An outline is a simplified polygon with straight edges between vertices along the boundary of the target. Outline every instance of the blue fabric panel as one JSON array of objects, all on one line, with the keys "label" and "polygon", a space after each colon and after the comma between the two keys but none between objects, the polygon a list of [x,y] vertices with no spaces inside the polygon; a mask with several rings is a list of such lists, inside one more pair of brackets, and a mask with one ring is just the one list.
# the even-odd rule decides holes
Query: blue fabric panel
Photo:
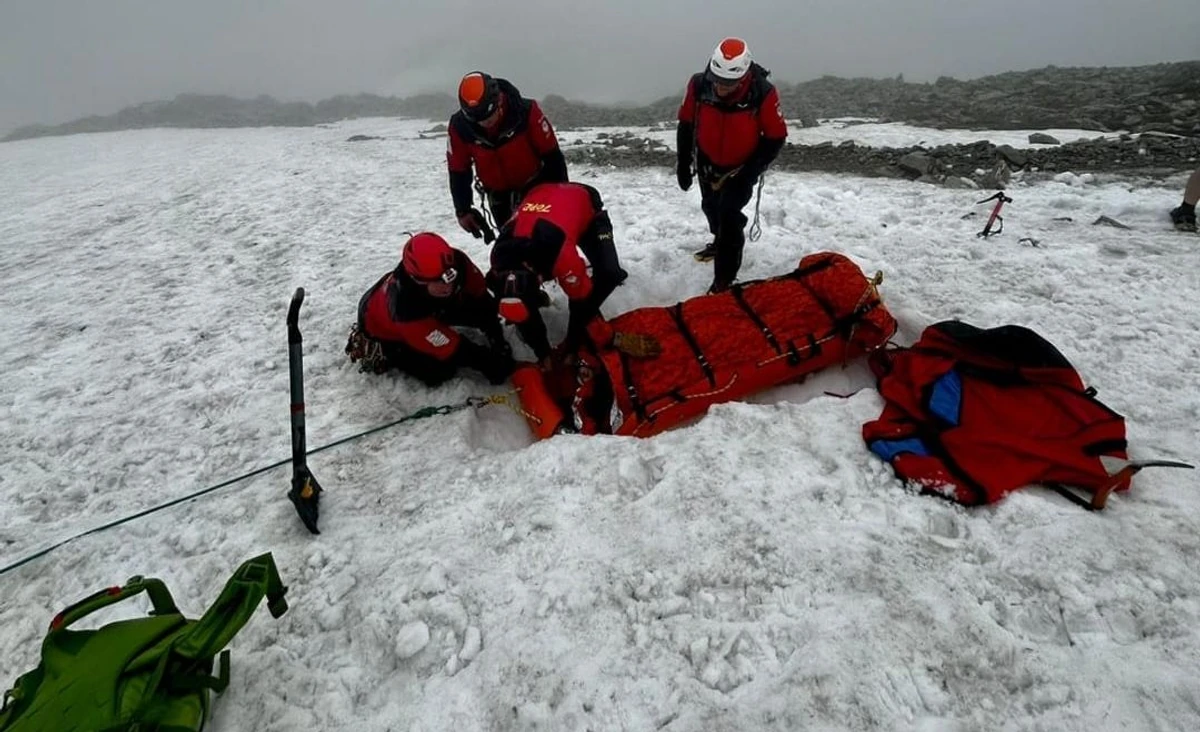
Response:
[{"label": "blue fabric panel", "polygon": [[869,445],[870,450],[886,461],[890,462],[901,453],[911,453],[921,456],[929,456],[929,451],[922,440],[916,437],[898,440],[875,440]]},{"label": "blue fabric panel", "polygon": [[929,409],[934,415],[950,425],[958,426],[961,416],[962,388],[961,379],[957,371],[952,369],[939,378],[934,384],[930,394]]}]

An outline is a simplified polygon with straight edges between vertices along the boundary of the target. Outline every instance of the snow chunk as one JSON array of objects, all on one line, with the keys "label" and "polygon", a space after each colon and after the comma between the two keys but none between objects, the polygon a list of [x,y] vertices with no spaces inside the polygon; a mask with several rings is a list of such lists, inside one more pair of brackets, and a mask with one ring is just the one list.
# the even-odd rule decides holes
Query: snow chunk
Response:
[{"label": "snow chunk", "polygon": [[402,660],[406,660],[420,653],[427,645],[430,639],[429,627],[422,621],[416,621],[403,626],[396,637],[396,654]]},{"label": "snow chunk", "polygon": [[462,648],[459,654],[459,658],[465,662],[469,662],[475,658],[482,648],[481,632],[476,626],[469,626],[466,630]]}]

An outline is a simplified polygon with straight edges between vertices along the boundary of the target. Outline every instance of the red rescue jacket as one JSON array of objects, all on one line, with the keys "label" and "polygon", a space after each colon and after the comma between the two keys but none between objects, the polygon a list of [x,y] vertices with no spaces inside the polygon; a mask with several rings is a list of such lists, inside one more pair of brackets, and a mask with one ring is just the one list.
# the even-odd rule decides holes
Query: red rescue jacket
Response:
[{"label": "red rescue jacket", "polygon": [[498,322],[496,301],[487,288],[483,274],[463,252],[455,250],[455,267],[464,281],[458,292],[448,298],[435,298],[400,269],[382,276],[359,300],[359,327],[366,336],[375,340],[399,343],[414,350],[443,361],[451,359],[460,347],[462,338],[452,326],[459,325],[477,327]]},{"label": "red rescue jacket", "polygon": [[[787,136],[787,127],[782,115],[778,92],[768,78],[769,72],[754,63],[741,88],[731,99],[720,99],[703,72],[693,75],[689,81],[677,115],[681,128],[679,138],[681,159],[689,163],[693,160],[693,147],[698,168],[709,166],[719,171],[726,171],[750,162],[764,140],[771,141],[764,149],[774,148],[767,157],[773,159]],[[764,159],[759,167],[764,167],[772,160]]]},{"label": "red rescue jacket", "polygon": [[599,207],[595,199],[594,189],[580,183],[549,183],[539,185],[529,191],[505,227],[505,236],[524,243],[511,250],[501,241],[493,247],[493,269],[507,268],[512,259],[518,259],[546,281],[554,279],[570,300],[584,300],[591,292],[593,284],[591,264],[579,246],[580,239],[590,227]]},{"label": "red rescue jacket", "polygon": [[470,181],[472,168],[482,187],[489,192],[517,192],[538,181],[566,180],[566,166],[553,128],[536,101],[524,99],[512,84],[502,79],[497,79],[502,95],[501,120],[497,129],[491,132],[467,120],[460,111],[451,116],[448,128],[447,164],[451,178],[451,191],[456,211],[469,210],[471,203]]}]

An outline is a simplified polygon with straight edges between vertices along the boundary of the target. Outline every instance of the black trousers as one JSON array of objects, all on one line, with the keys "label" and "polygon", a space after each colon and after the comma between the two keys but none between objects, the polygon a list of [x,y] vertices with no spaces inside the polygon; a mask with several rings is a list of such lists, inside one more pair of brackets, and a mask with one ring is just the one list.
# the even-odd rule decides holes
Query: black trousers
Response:
[{"label": "black trousers", "polygon": [[462,327],[479,330],[493,349],[504,342],[503,331],[497,315],[483,308],[472,308],[449,314],[449,324],[457,330],[463,341],[454,355],[447,359],[439,359],[410,347],[398,341],[379,341],[382,352],[389,366],[418,379],[429,386],[436,386],[458,375],[459,369],[465,366],[480,367],[481,347],[460,330]]},{"label": "black trousers", "polygon": [[487,203],[497,229],[504,226],[523,197],[524,191],[520,190],[492,192],[486,194]]},{"label": "black trousers", "polygon": [[745,229],[748,219],[742,211],[753,196],[758,179],[739,175],[726,179],[719,189],[713,189],[720,179],[713,176],[706,176],[702,174],[699,179],[702,211],[705,215],[716,246],[716,255],[714,261],[714,280],[727,284],[735,279],[741,266],[745,239]]},{"label": "black trousers", "polygon": [[608,213],[602,210],[595,216],[589,229],[580,237],[579,246],[591,264],[593,285],[589,296],[582,301],[572,303],[568,326],[567,338],[570,345],[577,346],[582,343],[587,324],[599,311],[602,305],[612,293],[626,279],[627,274],[620,264],[614,241],[612,224]]},{"label": "black trousers", "polygon": [[382,350],[389,367],[396,369],[417,379],[429,386],[437,386],[454,377],[458,371],[458,365],[452,360],[441,360],[396,342],[382,342]]}]

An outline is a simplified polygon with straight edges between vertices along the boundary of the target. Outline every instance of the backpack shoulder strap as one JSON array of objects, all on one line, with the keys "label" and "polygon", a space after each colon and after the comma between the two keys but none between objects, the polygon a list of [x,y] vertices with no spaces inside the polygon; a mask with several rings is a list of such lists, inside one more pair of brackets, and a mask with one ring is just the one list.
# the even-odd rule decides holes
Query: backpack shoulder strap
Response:
[{"label": "backpack shoulder strap", "polygon": [[194,659],[212,658],[229,643],[247,622],[263,598],[267,598],[270,614],[277,619],[289,609],[285,597],[287,589],[283,584],[271,554],[267,553],[248,560],[239,567],[228,581],[218,598],[199,620],[189,626],[174,647],[174,652],[185,658]]}]

